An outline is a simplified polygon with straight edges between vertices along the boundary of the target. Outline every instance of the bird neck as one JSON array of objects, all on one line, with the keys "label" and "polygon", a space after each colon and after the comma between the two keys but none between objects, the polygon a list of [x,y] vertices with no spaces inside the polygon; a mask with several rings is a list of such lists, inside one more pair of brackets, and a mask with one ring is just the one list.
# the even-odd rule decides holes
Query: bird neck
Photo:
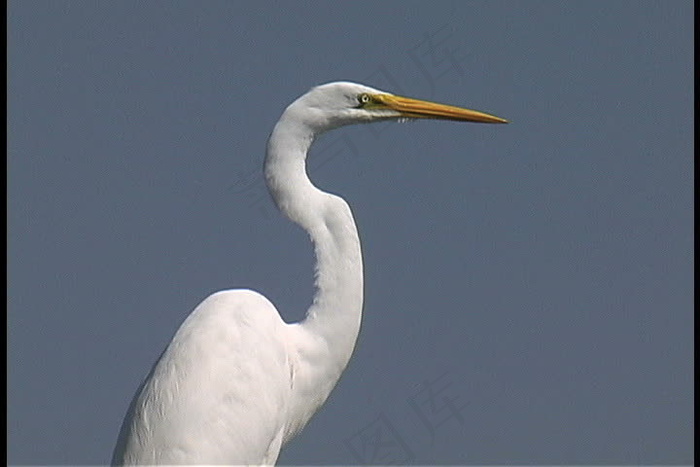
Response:
[{"label": "bird neck", "polygon": [[350,359],[359,332],[363,302],[363,270],[360,240],[350,207],[341,197],[323,191],[314,186],[306,172],[306,156],[316,134],[314,129],[291,117],[283,115],[269,139],[264,171],[268,188],[276,204],[283,214],[307,231],[313,243],[316,257],[315,280],[315,296],[304,320],[296,325],[295,332],[303,332],[307,338],[298,340],[304,343],[304,348],[297,349],[300,361],[312,364],[316,382],[322,381],[327,383],[329,393]]}]

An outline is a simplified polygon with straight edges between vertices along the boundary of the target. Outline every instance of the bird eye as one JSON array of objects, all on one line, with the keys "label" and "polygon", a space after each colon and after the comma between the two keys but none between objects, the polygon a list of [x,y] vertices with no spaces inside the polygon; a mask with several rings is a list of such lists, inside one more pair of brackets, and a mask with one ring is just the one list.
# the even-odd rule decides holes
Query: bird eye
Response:
[{"label": "bird eye", "polygon": [[369,94],[363,93],[358,96],[358,102],[362,105],[369,103],[371,100],[370,96],[368,95]]}]

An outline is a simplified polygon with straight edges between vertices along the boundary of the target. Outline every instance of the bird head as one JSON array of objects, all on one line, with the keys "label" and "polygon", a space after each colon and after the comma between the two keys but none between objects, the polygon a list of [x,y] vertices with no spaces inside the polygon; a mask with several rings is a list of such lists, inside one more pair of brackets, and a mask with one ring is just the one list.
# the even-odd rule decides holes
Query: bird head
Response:
[{"label": "bird head", "polygon": [[400,96],[352,82],[332,82],[315,87],[292,103],[285,111],[288,115],[303,121],[317,132],[321,132],[341,126],[357,123],[366,123],[380,120],[397,119],[435,119],[487,123],[507,123],[507,120],[478,111]]}]

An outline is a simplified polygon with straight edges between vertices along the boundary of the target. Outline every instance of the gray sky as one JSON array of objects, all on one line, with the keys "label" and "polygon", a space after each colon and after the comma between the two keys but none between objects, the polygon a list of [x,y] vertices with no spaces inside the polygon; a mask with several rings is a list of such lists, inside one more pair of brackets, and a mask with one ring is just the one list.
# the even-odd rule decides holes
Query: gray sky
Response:
[{"label": "gray sky", "polygon": [[335,80],[353,80],[391,92],[483,110],[513,121],[508,126],[429,122],[350,127],[325,135],[312,150],[309,173],[319,187],[344,195],[353,208],[363,243],[366,283],[365,315],[356,353],[333,394],[302,434],[283,451],[279,463],[318,464],[689,464],[693,462],[692,171],[692,2],[310,2],[12,1],[9,7],[8,310],[8,461],[13,464],[107,464],[132,394],[187,314],[210,292],[248,286],[268,296],[288,321],[300,319],[312,299],[312,249],[304,232],[278,215],[267,197],[260,172],[267,136],[286,105],[314,85]]}]

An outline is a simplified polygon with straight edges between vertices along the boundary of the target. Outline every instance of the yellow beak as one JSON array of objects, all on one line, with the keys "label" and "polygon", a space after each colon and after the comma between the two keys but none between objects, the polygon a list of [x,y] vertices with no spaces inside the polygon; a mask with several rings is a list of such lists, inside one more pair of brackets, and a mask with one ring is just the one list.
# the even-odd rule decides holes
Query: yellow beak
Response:
[{"label": "yellow beak", "polygon": [[466,109],[458,107],[394,95],[388,94],[372,94],[372,98],[377,106],[383,107],[397,111],[404,117],[409,118],[417,118],[440,119],[486,123],[509,123],[505,119],[474,110]]}]

